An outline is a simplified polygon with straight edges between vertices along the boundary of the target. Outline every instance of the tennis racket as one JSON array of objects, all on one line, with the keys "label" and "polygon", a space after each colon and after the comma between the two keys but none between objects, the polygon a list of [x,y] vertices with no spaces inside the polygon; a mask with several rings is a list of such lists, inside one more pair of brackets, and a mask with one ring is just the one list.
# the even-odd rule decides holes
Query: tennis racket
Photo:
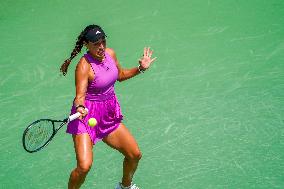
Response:
[{"label": "tennis racket", "polygon": [[[78,112],[74,114],[63,120],[41,119],[37,120],[32,123],[28,125],[23,134],[22,140],[23,144],[23,147],[27,152],[32,153],[36,152],[42,149],[47,146],[54,137],[59,130],[66,124],[78,118],[81,114]],[[87,109],[84,110],[88,111]]]}]

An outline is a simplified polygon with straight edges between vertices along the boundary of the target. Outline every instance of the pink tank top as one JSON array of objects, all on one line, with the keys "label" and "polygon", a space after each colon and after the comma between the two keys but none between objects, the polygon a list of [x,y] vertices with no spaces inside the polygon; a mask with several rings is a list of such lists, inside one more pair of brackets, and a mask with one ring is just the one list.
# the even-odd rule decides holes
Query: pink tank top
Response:
[{"label": "pink tank top", "polygon": [[115,95],[114,86],[115,83],[118,78],[118,69],[115,62],[111,56],[105,52],[105,59],[101,62],[95,59],[89,54],[88,53],[84,55],[84,56],[91,66],[95,75],[93,81],[88,83],[88,85],[85,99],[87,100],[96,101],[103,101],[108,99],[114,96]]}]

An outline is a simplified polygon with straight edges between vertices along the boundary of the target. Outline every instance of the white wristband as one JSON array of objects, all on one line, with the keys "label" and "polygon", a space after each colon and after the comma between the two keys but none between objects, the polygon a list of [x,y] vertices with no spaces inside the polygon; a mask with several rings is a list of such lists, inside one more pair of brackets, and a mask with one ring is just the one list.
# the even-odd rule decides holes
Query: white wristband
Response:
[{"label": "white wristband", "polygon": [[137,66],[139,67],[137,67],[140,73],[144,73],[144,70],[140,69],[140,65]]}]

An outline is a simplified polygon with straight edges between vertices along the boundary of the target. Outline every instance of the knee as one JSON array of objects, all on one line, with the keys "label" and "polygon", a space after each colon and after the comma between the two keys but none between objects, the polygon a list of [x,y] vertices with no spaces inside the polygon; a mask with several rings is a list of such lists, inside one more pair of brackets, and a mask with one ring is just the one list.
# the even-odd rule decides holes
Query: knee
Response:
[{"label": "knee", "polygon": [[86,174],[90,171],[92,164],[92,162],[82,162],[84,163],[79,163],[77,167],[78,172],[81,174]]},{"label": "knee", "polygon": [[140,150],[136,150],[134,151],[127,156],[127,158],[133,161],[138,161],[142,158],[142,154]]}]

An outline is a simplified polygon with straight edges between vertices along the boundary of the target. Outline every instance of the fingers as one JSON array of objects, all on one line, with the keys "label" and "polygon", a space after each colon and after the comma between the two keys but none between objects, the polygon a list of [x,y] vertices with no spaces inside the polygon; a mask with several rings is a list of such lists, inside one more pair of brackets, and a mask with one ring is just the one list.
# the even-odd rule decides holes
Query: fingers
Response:
[{"label": "fingers", "polygon": [[150,63],[152,64],[157,58],[156,56],[155,58],[151,59]]},{"label": "fingers", "polygon": [[87,114],[88,113],[83,107],[79,107],[77,110],[78,113],[79,111],[81,115],[80,115],[79,119],[83,119]]},{"label": "fingers", "polygon": [[88,113],[84,108],[82,116],[85,117]]},{"label": "fingers", "polygon": [[149,47],[144,47],[144,52],[143,56],[146,57],[150,57],[150,59],[153,53],[153,51],[149,49],[151,48]]},{"label": "fingers", "polygon": [[149,57],[150,47],[148,47],[147,50],[147,57]]},{"label": "fingers", "polygon": [[153,51],[149,51],[149,54],[148,55],[150,59],[153,53]]}]

